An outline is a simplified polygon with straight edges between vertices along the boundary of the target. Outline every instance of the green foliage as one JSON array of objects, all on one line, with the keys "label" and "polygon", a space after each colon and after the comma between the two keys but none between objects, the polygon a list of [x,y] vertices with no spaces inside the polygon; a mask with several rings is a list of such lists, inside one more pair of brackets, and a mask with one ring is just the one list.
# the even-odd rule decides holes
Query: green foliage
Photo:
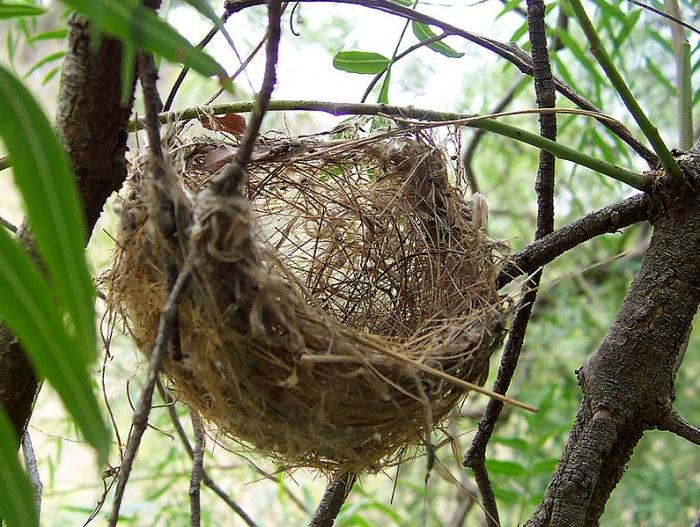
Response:
[{"label": "green foliage", "polygon": [[225,86],[230,87],[224,69],[206,53],[191,44],[166,22],[151,10],[140,5],[130,5],[114,0],[63,0],[66,4],[87,17],[101,30],[135,46],[155,53],[173,62],[181,62],[204,76],[216,75]]},{"label": "green foliage", "polygon": [[0,19],[5,19],[40,15],[46,12],[46,9],[29,3],[17,3],[9,2],[7,3],[0,3]]},{"label": "green foliage", "polygon": [[[97,449],[101,462],[106,461],[109,444],[109,434],[91,388],[87,368],[95,358],[96,342],[93,288],[84,255],[85,226],[73,177],[64,153],[45,115],[20,81],[0,67],[0,98],[6,102],[0,108],[0,132],[13,164],[16,185],[22,193],[29,217],[33,239],[51,278],[51,286],[43,277],[27,252],[4,231],[0,229],[0,316],[19,338],[37,370],[54,386],[90,444]],[[63,325],[64,312],[68,316],[69,326]]]},{"label": "green foliage", "polygon": [[[416,21],[412,21],[412,29],[414,34],[418,39],[419,41],[424,42],[437,36],[437,34],[427,25]],[[428,43],[427,47],[449,58],[459,58],[465,55],[463,52],[458,52],[448,45],[440,41]]]},{"label": "green foliage", "polygon": [[390,60],[386,57],[378,53],[361,51],[338,51],[333,60],[333,66],[337,69],[351,73],[366,74],[377,74],[385,70],[390,65]]}]

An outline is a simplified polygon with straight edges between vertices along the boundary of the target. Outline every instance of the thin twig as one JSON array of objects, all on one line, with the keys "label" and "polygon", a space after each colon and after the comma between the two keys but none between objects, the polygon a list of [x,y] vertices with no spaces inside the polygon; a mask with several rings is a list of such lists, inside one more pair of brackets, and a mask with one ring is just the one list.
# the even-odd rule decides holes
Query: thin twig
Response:
[{"label": "thin twig", "polygon": [[194,410],[191,414],[191,418],[195,441],[193,453],[193,462],[189,488],[188,492],[190,500],[190,523],[191,527],[201,527],[201,508],[200,491],[203,474],[204,436],[203,426],[198,414]]},{"label": "thin twig", "polygon": [[361,99],[361,102],[365,102],[376,84],[398,61],[412,53],[414,51],[420,48],[444,39],[448,35],[444,33],[416,43],[397,55],[396,52],[387,66],[373,77],[366,89]]},{"label": "thin twig", "polygon": [[308,527],[332,527],[333,524],[342,506],[356,481],[356,473],[349,471],[330,482],[319,505],[309,523]]},{"label": "thin twig", "polygon": [[580,0],[568,0],[588,41],[591,53],[605,72],[609,80],[623,101],[629,111],[652,146],[670,179],[677,183],[681,182],[683,177],[680,167],[661,137],[657,129],[650,121],[630,90],[627,84],[610,57],[599,37],[597,31],[582,5]]},{"label": "thin twig", "polygon": [[599,235],[616,232],[633,224],[648,220],[650,216],[650,201],[645,194],[638,194],[591,213],[552,233],[532,243],[519,252],[512,256],[501,270],[497,280],[497,285],[500,289],[518,276],[531,274],[544,265],[566,252]]},{"label": "thin twig", "polygon": [[9,156],[2,156],[4,157],[0,157],[0,171],[2,171],[6,169],[11,167],[11,164]]},{"label": "thin twig", "polygon": [[[447,34],[459,36],[488,50],[509,61],[523,73],[529,75],[533,75],[532,58],[514,43],[504,43],[463,30],[445,22],[389,0],[298,0],[307,3],[333,3],[357,5],[420,22],[437,27]],[[624,127],[620,127],[614,123],[600,121],[603,125],[625,142],[636,152],[653,168],[658,161],[657,156],[639,141]],[[555,77],[556,89],[563,95],[582,109],[597,112],[601,111],[576,92],[563,81]],[[264,4],[266,0],[225,0],[225,8],[232,14],[254,6]]]},{"label": "thin twig", "polygon": [[[486,132],[486,129],[477,129],[473,135],[470,142],[464,150],[462,162],[471,191],[475,193],[479,191],[479,186],[475,176],[472,164],[477,148]],[[519,79],[494,107],[489,113],[499,113],[505,110],[508,105],[512,102],[524,83],[524,79]]]},{"label": "thin twig", "polygon": [[171,332],[179,304],[179,300],[187,285],[190,271],[189,258],[183,266],[178,275],[166,301],[160,317],[155,342],[150,356],[148,376],[133,418],[132,431],[128,439],[124,457],[119,469],[117,485],[111,511],[108,522],[109,527],[116,526],[119,516],[119,511],[128,479],[143,435],[148,425],[148,416],[150,411],[154,386],[162,367],[164,351],[171,336]]},{"label": "thin twig", "polygon": [[[188,66],[184,66],[180,72],[170,91],[163,108],[166,112],[171,109],[176,95],[190,69]],[[209,32],[197,45],[197,49],[203,49],[214,37],[219,31],[221,26],[214,26]],[[228,19],[231,15],[227,9],[221,17],[221,21],[222,25],[225,24]]]},{"label": "thin twig", "polygon": [[[194,460],[194,450],[180,421],[175,407],[174,400],[163,386],[159,379],[156,384],[160,395],[164,402],[176,432],[190,458]],[[203,467],[202,472],[202,483],[216,494],[250,527],[257,527],[257,525],[252,519],[224,490],[219,487]]]},{"label": "thin twig", "polygon": [[[494,493],[485,463],[487,446],[504,405],[499,400],[491,399],[481,420],[471,446],[464,459],[464,464],[473,470],[481,496],[488,527],[496,527],[500,525],[499,515]],[[545,22],[545,6],[543,0],[527,0],[527,18],[534,68],[534,81],[537,104],[539,108],[555,108],[555,88],[547,46]],[[541,276],[541,271],[537,271],[524,285],[525,294],[514,318],[513,326],[504,349],[498,374],[494,386],[494,391],[505,394],[511,384],[519,359]],[[551,153],[542,151],[540,155],[538,171],[535,186],[537,197],[537,214],[535,240],[540,239],[553,231],[554,221],[554,194],[555,158]],[[539,115],[540,125],[540,136],[553,142],[556,138],[556,113],[543,113]]]},{"label": "thin twig", "polygon": [[[645,176],[619,166],[600,160],[575,149],[545,138],[517,127],[496,121],[495,118],[504,116],[541,113],[564,113],[590,116],[601,122],[609,122],[614,119],[592,111],[574,109],[554,108],[531,109],[476,116],[450,112],[440,112],[412,107],[405,107],[381,104],[353,103],[341,103],[325,101],[270,101],[267,111],[320,111],[337,115],[380,115],[407,124],[430,126],[458,125],[484,129],[536,147],[549,152],[560,158],[582,165],[641,190],[646,189],[648,181]],[[243,102],[216,105],[206,108],[197,107],[178,112],[163,113],[159,118],[161,121],[194,119],[202,115],[203,110],[216,115],[247,112],[255,107],[255,103]],[[143,126],[142,121],[136,120],[131,123],[130,129],[137,129]],[[412,122],[407,118],[429,122],[423,124]],[[221,179],[225,179],[222,173]]]},{"label": "thin twig", "polygon": [[251,157],[254,145],[260,130],[265,113],[275,86],[277,77],[276,72],[281,31],[281,0],[268,0],[268,21],[266,55],[266,64],[263,82],[250,118],[236,154],[235,158],[218,177],[211,180],[211,191],[216,194],[223,195],[230,195],[239,193],[244,180],[244,170]]},{"label": "thin twig", "polygon": [[657,9],[650,5],[644,3],[637,0],[626,0],[629,2],[639,7],[649,11],[655,14],[673,22],[695,33],[700,35],[700,29],[696,28],[695,27],[672,15]]},{"label": "thin twig", "polygon": [[0,225],[1,225],[5,228],[11,231],[12,233],[17,234],[18,230],[19,230],[18,227],[9,221],[2,217],[0,217]]},{"label": "thin twig", "polygon": [[657,429],[671,432],[678,436],[683,438],[692,443],[700,446],[700,428],[697,427],[684,420],[677,412],[671,411],[666,416],[657,426]]},{"label": "thin twig", "polygon": [[21,441],[24,463],[29,479],[34,490],[34,496],[37,524],[38,526],[40,522],[43,486],[41,479],[37,461],[29,433],[26,429],[22,434]]}]

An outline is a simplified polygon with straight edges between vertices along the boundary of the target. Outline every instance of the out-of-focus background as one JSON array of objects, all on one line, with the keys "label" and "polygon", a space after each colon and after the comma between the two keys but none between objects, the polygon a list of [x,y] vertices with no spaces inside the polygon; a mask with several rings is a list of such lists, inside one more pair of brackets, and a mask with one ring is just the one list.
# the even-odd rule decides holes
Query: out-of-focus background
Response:
[{"label": "out-of-focus background", "polygon": [[[651,231],[643,225],[588,243],[548,266],[511,394],[541,408],[537,415],[507,410],[487,454],[504,525],[524,523],[541,498],[573,420],[580,396],[574,372],[602,341],[637,267]],[[327,4],[290,4],[285,14],[275,99],[308,99],[359,102],[371,78],[334,69],[333,56],[339,50],[375,51],[391,58],[406,22],[389,15],[358,7]],[[482,516],[470,476],[457,463],[471,439],[486,399],[472,394],[447,424],[458,440],[458,453],[446,446],[437,453],[446,471],[433,470],[426,481],[425,457],[379,474],[363,476],[338,518],[338,526],[480,525]],[[532,83],[504,61],[466,41],[451,36],[446,42],[465,56],[452,59],[423,47],[393,66],[388,98],[392,104],[471,113],[489,113],[516,84],[519,88],[509,109],[534,107]],[[644,436],[602,518],[602,525],[688,526],[700,512],[700,458],[697,448],[670,434],[652,431]],[[598,0],[587,3],[615,60],[650,117],[670,144],[676,144],[674,69],[668,22],[623,0]],[[47,526],[83,525],[98,505],[112,476],[98,472],[90,449],[80,441],[54,392],[47,386],[42,389],[29,427],[44,484],[42,523]],[[327,479],[311,472],[281,473],[268,459],[254,456],[209,427],[205,465],[211,476],[261,525],[303,525],[321,498]],[[188,486],[191,462],[173,431],[165,407],[155,406],[122,506],[125,526],[189,526]],[[538,151],[500,137],[485,135],[470,163],[479,191],[488,199],[490,209],[489,236],[509,241],[515,251],[533,239],[535,210],[533,185]],[[24,78],[49,115],[54,115],[68,16],[62,3],[43,1],[49,12],[39,17],[0,23],[0,61]],[[122,439],[126,437],[144,374],[144,360],[117,323],[112,333],[106,318],[99,320],[108,349],[94,376],[95,387],[104,393]],[[561,8],[558,2],[548,2],[552,36],[563,46],[554,53],[555,72],[609,114],[634,128],[616,95],[590,60],[576,23],[557,26]],[[467,30],[527,47],[527,35],[518,2],[455,0],[421,0],[416,8]],[[557,225],[562,225],[631,193],[629,188],[567,162],[558,162],[556,197]],[[596,123],[579,116],[559,116],[559,141],[610,162],[643,170],[640,160]],[[677,383],[679,412],[696,421],[700,418],[700,343],[697,334],[692,337]],[[244,59],[264,35],[266,20],[264,6],[234,15],[226,26]],[[264,127],[293,134],[319,132],[337,125],[341,119],[326,115],[289,112],[267,115]],[[116,218],[110,202],[88,246],[95,277],[110,267]],[[197,43],[212,25],[184,2],[166,1],[161,11],[185,37]],[[215,81],[190,73],[175,99],[174,110],[201,105],[218,89]],[[235,93],[222,95],[217,101],[250,100],[262,79],[265,54],[259,54],[235,83]],[[18,225],[22,220],[22,204],[14,188],[11,169],[0,172],[0,216]],[[204,525],[244,525],[213,493],[203,489]],[[206,48],[232,73],[241,63],[225,39],[218,37]],[[164,98],[180,70],[178,66],[162,63],[159,86]],[[698,35],[690,34],[695,85],[700,86]],[[700,7],[692,0],[681,4],[687,22],[699,24]],[[512,117],[509,122],[537,131],[536,116]],[[401,51],[417,42],[410,26],[401,40]],[[190,432],[188,410],[177,406],[184,424]],[[462,143],[468,146],[475,132],[464,129]],[[92,520],[96,526],[105,523],[105,509]],[[380,82],[368,101],[377,101]],[[144,138],[130,137],[132,149]],[[206,133],[197,124],[188,133]]]}]

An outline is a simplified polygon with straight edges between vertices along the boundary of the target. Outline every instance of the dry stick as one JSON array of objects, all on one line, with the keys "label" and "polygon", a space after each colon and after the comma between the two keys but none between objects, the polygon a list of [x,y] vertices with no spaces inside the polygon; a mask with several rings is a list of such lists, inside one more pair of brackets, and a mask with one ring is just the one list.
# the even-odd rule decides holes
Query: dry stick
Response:
[{"label": "dry stick", "polygon": [[535,241],[511,257],[501,270],[497,279],[497,285],[499,289],[506,285],[519,276],[530,274],[569,250],[574,248],[589,240],[606,233],[613,233],[631,225],[650,219],[650,199],[644,194],[638,194],[591,213],[552,233]]},{"label": "dry stick", "polygon": [[150,410],[155,383],[162,368],[163,357],[166,345],[170,338],[180,298],[186,288],[190,271],[189,258],[181,269],[169,294],[159,320],[157,334],[150,357],[148,375],[145,386],[140,397],[133,420],[133,429],[128,439],[124,458],[119,469],[117,487],[108,523],[108,527],[113,527],[117,524],[120,507],[129,475],[143,435],[148,424],[148,417]]},{"label": "dry stick", "polygon": [[394,64],[414,51],[422,47],[442,40],[448,35],[444,33],[419,42],[411,46],[402,52],[395,55],[387,66],[375,75],[367,87],[361,99],[361,102],[365,102],[376,84],[382,77]]},{"label": "dry stick", "polygon": [[[108,522],[109,527],[114,527],[118,521],[120,507],[131,470],[143,435],[148,425],[148,420],[155,383],[162,368],[163,354],[168,343],[174,344],[177,339],[177,317],[179,300],[186,287],[190,271],[191,261],[188,257],[178,273],[173,265],[168,266],[166,279],[169,293],[160,317],[156,336],[149,362],[148,376],[133,418],[132,429],[127,442],[127,446],[119,470],[113,505]],[[139,75],[143,90],[146,115],[146,129],[149,140],[150,158],[153,178],[162,182],[164,177],[162,146],[158,124],[158,114],[161,105],[156,86],[157,73],[152,55],[140,51],[138,58]],[[175,224],[174,205],[164,194],[158,194],[157,213],[161,216],[154,219],[166,238],[171,238],[176,230]]]},{"label": "dry stick", "polygon": [[[184,66],[173,85],[171,89],[164,105],[164,111],[168,111],[172,106],[176,95],[190,69],[188,66]],[[209,43],[220,30],[220,26],[216,26],[211,29],[207,35],[198,43],[197,48],[202,49]],[[221,18],[222,25],[223,23],[224,25],[232,13],[225,11]]]},{"label": "dry stick", "polygon": [[[487,446],[503,407],[503,402],[491,399],[481,420],[471,446],[464,459],[464,465],[472,469],[481,495],[488,527],[497,527],[500,523],[496,500],[485,463]],[[533,61],[533,71],[537,104],[539,108],[553,108],[555,104],[555,86],[550,64],[545,29],[545,8],[543,0],[527,0],[527,16]],[[504,350],[494,387],[494,391],[505,394],[513,378],[519,359],[541,276],[541,269],[529,279],[524,286],[526,292],[515,316],[512,328]],[[535,239],[540,239],[553,231],[554,221],[554,190],[555,158],[551,153],[541,151],[535,188],[537,195],[537,215]],[[551,140],[556,140],[556,115],[544,113],[539,116],[541,136]]]},{"label": "dry stick", "polygon": [[328,486],[320,503],[309,523],[307,527],[332,527],[335,520],[347,496],[351,490],[356,480],[356,475],[352,470],[343,474],[338,478],[334,479]]},{"label": "dry stick", "polygon": [[201,527],[201,508],[200,491],[203,474],[204,436],[203,426],[199,416],[194,410],[191,414],[192,425],[195,438],[195,442],[192,460],[193,464],[188,492],[190,500],[190,523],[191,527]]},{"label": "dry stick", "polygon": [[256,98],[256,103],[252,111],[250,119],[233,161],[222,172],[219,176],[212,179],[210,186],[212,193],[224,196],[243,193],[241,187],[244,181],[244,169],[249,161],[269,102],[276,83],[276,71],[281,31],[280,27],[282,10],[280,0],[268,0],[268,21],[265,72],[261,89]]},{"label": "dry stick", "polygon": [[[166,390],[159,379],[156,384],[158,390],[161,397],[164,401],[175,430],[190,458],[194,459],[194,450],[180,421],[175,406],[175,401]],[[220,488],[208,474],[206,469],[202,468],[202,483],[216,494],[250,527],[257,527],[257,524],[250,517],[224,490]]]},{"label": "dry stick", "polygon": [[[462,164],[464,168],[471,191],[475,193],[479,191],[479,187],[473,170],[472,163],[474,156],[479,145],[486,132],[484,128],[478,128],[474,133],[470,142],[464,150],[462,158]],[[494,107],[489,113],[499,113],[505,110],[507,106],[511,103],[520,90],[523,83],[523,79],[519,79],[513,86]]]},{"label": "dry stick", "polygon": [[[333,3],[357,5],[420,22],[440,28],[446,34],[459,36],[484,48],[491,51],[515,65],[523,74],[533,75],[532,59],[528,54],[516,45],[511,43],[504,43],[466,31],[435,18],[398,4],[390,0],[298,0],[309,3]],[[658,157],[633,136],[625,127],[621,127],[616,123],[600,121],[603,125],[625,142],[647,162],[653,169],[658,161]],[[556,89],[563,95],[582,109],[599,112],[600,110],[575,91],[560,79],[554,78]],[[264,4],[266,0],[225,0],[225,9],[231,14],[238,12],[250,7]]]},{"label": "dry stick", "polygon": [[26,429],[21,438],[21,443],[24,462],[29,479],[34,490],[34,497],[37,522],[37,526],[40,522],[43,486],[41,479],[35,454],[29,433]]},{"label": "dry stick", "polygon": [[0,217],[0,225],[1,225],[5,228],[11,231],[12,233],[17,234],[18,230],[19,230],[18,227],[9,221],[2,217]]}]

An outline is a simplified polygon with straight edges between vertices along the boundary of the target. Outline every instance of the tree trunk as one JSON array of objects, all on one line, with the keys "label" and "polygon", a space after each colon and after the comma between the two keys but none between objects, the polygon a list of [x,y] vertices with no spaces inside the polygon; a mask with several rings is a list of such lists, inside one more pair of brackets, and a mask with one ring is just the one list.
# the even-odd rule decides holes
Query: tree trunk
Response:
[{"label": "tree trunk", "polygon": [[[674,381],[700,297],[700,210],[696,187],[679,189],[661,189],[652,195],[654,211],[654,231],[649,248],[609,332],[601,346],[577,373],[583,394],[583,399],[565,449],[542,502],[527,525],[569,527],[597,525],[610,494],[621,478],[634,448],[645,431],[657,427],[673,415]],[[686,174],[695,186],[698,182],[700,144],[682,160]]]},{"label": "tree trunk", "polygon": [[[121,44],[117,41],[103,36],[97,49],[92,43],[89,24],[81,17],[73,17],[70,22],[69,44],[64,63],[58,106],[57,127],[76,177],[86,216],[89,234],[92,230],[109,195],[120,186],[126,175],[125,151],[128,134],[127,127],[132,102],[124,106],[121,102]],[[30,417],[34,400],[38,392],[39,381],[30,363],[13,335],[5,327],[0,327],[0,403],[8,414],[19,439]],[[23,227],[21,237],[26,247],[30,245],[28,231]]]}]

